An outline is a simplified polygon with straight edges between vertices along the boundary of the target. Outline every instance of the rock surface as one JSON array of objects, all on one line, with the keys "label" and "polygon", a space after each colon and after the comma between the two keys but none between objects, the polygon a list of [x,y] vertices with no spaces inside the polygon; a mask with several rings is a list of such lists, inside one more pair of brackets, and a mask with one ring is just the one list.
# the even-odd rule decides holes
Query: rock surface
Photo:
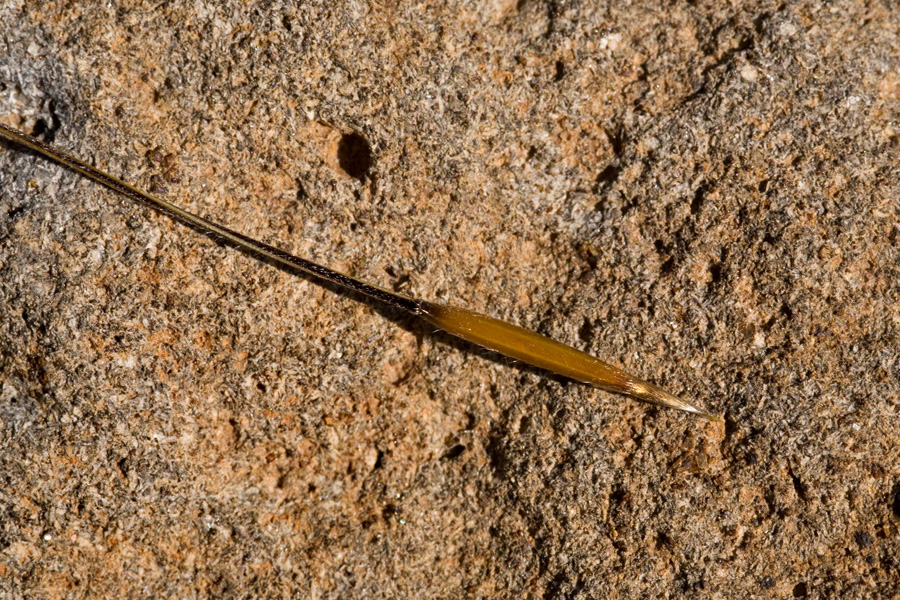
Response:
[{"label": "rock surface", "polygon": [[592,352],[725,416],[725,424],[709,423],[546,376],[437,335],[419,322],[254,261],[9,144],[0,154],[0,596],[39,598],[314,598],[893,597],[900,584],[900,209],[900,20],[892,2],[698,3],[661,9],[656,2],[511,1],[467,2],[47,2],[7,0],[0,9],[0,118],[217,221],[366,280],[417,296],[453,302],[517,322]]}]

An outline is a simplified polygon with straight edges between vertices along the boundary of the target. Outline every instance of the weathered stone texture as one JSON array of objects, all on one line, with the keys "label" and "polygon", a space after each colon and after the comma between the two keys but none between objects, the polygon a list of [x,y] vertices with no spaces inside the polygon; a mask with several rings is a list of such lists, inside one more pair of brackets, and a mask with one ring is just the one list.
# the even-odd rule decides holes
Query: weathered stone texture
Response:
[{"label": "weathered stone texture", "polygon": [[696,3],[544,1],[302,2],[239,0],[64,2],[6,0],[0,8],[0,118],[203,215],[373,283],[474,308],[528,326],[599,355],[726,416],[722,426],[554,379],[448,339],[414,320],[254,261],[18,148],[0,145],[0,596],[15,598],[642,598],[891,598],[900,586],[900,9],[888,1]]}]

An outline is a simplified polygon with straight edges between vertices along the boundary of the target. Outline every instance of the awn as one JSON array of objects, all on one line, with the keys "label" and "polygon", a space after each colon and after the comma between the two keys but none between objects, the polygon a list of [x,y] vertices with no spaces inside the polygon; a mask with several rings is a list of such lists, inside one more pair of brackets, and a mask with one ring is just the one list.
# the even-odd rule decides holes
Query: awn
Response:
[{"label": "awn", "polygon": [[314,276],[404,310],[453,335],[504,355],[586,384],[609,391],[623,394],[648,402],[696,414],[715,421],[720,418],[618,368],[574,348],[518,326],[465,309],[408,297],[350,277],[251,238],[189,212],[165,200],[155,197],[29,135],[0,124],[0,137],[29,148],[131,199],[148,204],[155,209],[207,235],[225,240],[241,249],[289,268],[299,269]]}]

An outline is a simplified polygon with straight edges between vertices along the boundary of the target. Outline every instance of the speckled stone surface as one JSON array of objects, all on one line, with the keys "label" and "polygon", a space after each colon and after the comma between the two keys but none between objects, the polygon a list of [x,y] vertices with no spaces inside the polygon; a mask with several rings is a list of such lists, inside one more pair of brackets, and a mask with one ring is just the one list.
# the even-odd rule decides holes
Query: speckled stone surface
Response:
[{"label": "speckled stone surface", "polygon": [[421,297],[449,301],[523,324],[609,360],[723,415],[725,424],[708,423],[550,377],[450,340],[415,320],[257,262],[18,148],[0,144],[0,598],[895,598],[900,584],[900,9],[895,2],[697,3],[538,1],[440,2],[49,2],[5,0],[0,8],[0,118],[202,215],[363,279]]}]

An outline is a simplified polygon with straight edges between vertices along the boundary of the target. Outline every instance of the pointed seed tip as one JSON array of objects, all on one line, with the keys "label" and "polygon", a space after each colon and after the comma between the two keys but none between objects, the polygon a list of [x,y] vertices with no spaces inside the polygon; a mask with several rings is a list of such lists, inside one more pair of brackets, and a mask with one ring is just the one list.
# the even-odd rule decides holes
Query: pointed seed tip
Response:
[{"label": "pointed seed tip", "polygon": [[705,411],[701,411],[697,414],[711,422],[719,422],[724,423],[725,421],[723,417]]}]

